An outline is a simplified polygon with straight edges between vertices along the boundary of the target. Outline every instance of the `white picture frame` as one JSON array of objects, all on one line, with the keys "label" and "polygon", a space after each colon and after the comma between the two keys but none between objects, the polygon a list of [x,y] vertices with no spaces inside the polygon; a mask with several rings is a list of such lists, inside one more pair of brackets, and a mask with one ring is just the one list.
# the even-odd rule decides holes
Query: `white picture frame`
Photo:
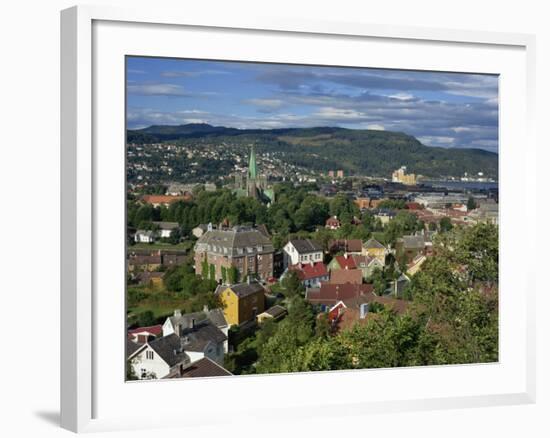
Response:
[{"label": "white picture frame", "polygon": [[[498,53],[510,72],[502,88],[506,111],[502,112],[500,134],[503,145],[513,139],[522,141],[521,152],[505,149],[501,155],[502,191],[510,194],[503,197],[501,245],[513,250],[513,228],[521,219],[512,209],[506,210],[506,198],[521,198],[527,203],[535,197],[535,144],[532,125],[534,118],[534,37],[530,35],[349,23],[267,18],[243,18],[229,22],[214,16],[189,15],[183,10],[141,10],[79,5],[61,12],[61,22],[61,355],[61,426],[75,432],[170,426],[182,424],[178,409],[155,412],[148,416],[117,412],[105,402],[107,397],[120,405],[124,397],[134,397],[141,391],[151,397],[164,397],[173,385],[187,385],[187,390],[215,391],[215,387],[245,393],[261,383],[267,387],[301,388],[292,405],[277,407],[279,418],[322,417],[329,415],[361,415],[366,413],[530,403],[535,401],[535,345],[534,276],[526,262],[517,266],[515,276],[502,286],[505,299],[508,288],[516,293],[518,313],[514,328],[506,310],[511,301],[503,300],[501,328],[504,338],[514,331],[513,345],[518,346],[513,365],[499,376],[503,383],[484,386],[477,392],[465,387],[448,393],[434,390],[428,395],[397,389],[388,392],[388,396],[372,395],[351,393],[349,389],[364,382],[366,378],[382,382],[391,379],[402,384],[413,380],[460,379],[460,375],[478,375],[481,383],[508,367],[506,352],[500,363],[490,369],[479,366],[427,367],[420,369],[374,370],[270,376],[155,383],[124,384],[124,377],[115,371],[107,379],[104,358],[121,346],[104,343],[109,317],[123,311],[123,297],[112,298],[113,315],[104,312],[105,298],[98,299],[98,292],[109,281],[116,282],[104,268],[104,252],[109,244],[102,226],[101,205],[120,201],[120,197],[105,195],[105,186],[117,186],[124,178],[118,155],[106,165],[109,152],[104,149],[98,154],[97,141],[124,145],[124,133],[101,128],[102,118],[118,119],[122,114],[102,112],[108,98],[114,111],[121,108],[120,91],[124,86],[120,79],[119,64],[112,65],[117,90],[102,86],[103,60],[122,54],[143,54],[127,50],[117,36],[131,32],[133,44],[140,44],[139,34],[147,29],[148,42],[153,46],[172,32],[199,32],[204,35],[234,32],[236,42],[245,37],[251,46],[249,54],[236,55],[237,59],[254,58],[255,39],[267,38],[262,42],[278,41],[277,46],[289,48],[291,38],[309,40],[303,44],[317,45],[332,38],[338,44],[385,43],[388,47],[403,44],[429,52],[451,46],[464,52],[479,50]],[[332,403],[322,402],[315,388],[337,380],[349,397]],[[455,71],[472,71],[458,55],[454,60],[442,58],[425,61],[425,68],[437,69],[438,62]],[[298,55],[278,53],[267,44],[265,59],[298,62]],[[385,67],[404,68],[422,65],[421,61],[400,61],[396,58],[393,65],[388,61]],[[104,383],[118,378],[131,392],[125,395]],[[262,418],[268,408],[253,406],[242,417]],[[216,421],[222,425],[236,413],[219,407]],[[490,60],[479,59],[480,72],[503,73],[491,67]],[[534,229],[521,232],[526,246],[534,247]],[[187,425],[200,424],[204,419],[198,409]],[[170,56],[170,44],[159,45],[159,56]],[[514,167],[517,181],[514,185],[509,172]],[[301,392],[310,390],[311,397],[302,397]],[[120,358],[112,356],[112,361],[119,366]],[[213,48],[208,58],[223,48]],[[105,40],[111,42],[108,55]],[[110,253],[123,250],[108,247]],[[336,56],[328,51],[324,57]],[[515,119],[517,123],[502,124]]]}]

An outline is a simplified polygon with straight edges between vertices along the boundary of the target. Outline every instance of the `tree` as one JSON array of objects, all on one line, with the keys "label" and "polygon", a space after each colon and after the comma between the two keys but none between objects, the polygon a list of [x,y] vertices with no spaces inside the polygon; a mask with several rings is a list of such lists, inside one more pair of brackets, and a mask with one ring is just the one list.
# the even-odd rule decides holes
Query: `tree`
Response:
[{"label": "tree", "polygon": [[289,297],[293,297],[297,295],[301,295],[305,289],[296,271],[294,270],[288,270],[282,281],[282,286],[285,290],[285,296]]},{"label": "tree", "polygon": [[156,324],[156,319],[153,312],[149,310],[137,314],[136,318],[136,322],[138,326],[142,327],[151,326]]},{"label": "tree", "polygon": [[228,279],[230,284],[234,284],[238,283],[240,275],[239,269],[234,266],[231,266],[228,271]]},{"label": "tree", "polygon": [[468,211],[473,210],[477,208],[477,205],[474,198],[471,196],[470,196],[467,201],[467,207]]},{"label": "tree", "polygon": [[439,222],[439,226],[441,231],[444,232],[450,231],[453,227],[451,220],[449,217],[443,217]]}]

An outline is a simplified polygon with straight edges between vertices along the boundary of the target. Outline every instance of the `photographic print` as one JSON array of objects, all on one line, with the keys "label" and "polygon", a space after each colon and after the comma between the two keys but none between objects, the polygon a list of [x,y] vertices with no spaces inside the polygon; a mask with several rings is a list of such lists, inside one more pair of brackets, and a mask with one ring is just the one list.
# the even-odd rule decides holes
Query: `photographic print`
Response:
[{"label": "photographic print", "polygon": [[126,323],[126,380],[233,376],[498,362],[499,358],[498,305],[499,250],[499,137],[498,76],[485,74],[306,65],[128,56],[126,60]]}]

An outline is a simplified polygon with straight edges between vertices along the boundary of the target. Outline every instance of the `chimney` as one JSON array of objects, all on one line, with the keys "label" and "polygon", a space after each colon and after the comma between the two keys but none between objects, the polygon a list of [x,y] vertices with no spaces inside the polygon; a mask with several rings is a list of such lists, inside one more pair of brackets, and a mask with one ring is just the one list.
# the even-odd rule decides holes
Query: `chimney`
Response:
[{"label": "chimney", "polygon": [[365,319],[366,315],[368,314],[368,310],[369,304],[367,303],[362,303],[360,306],[360,319]]},{"label": "chimney", "polygon": [[175,310],[174,311],[174,316],[176,317],[180,317],[181,315],[181,310],[177,309]]},{"label": "chimney", "polygon": [[190,322],[190,328],[193,329],[195,328],[195,323],[196,321],[193,317]]},{"label": "chimney", "polygon": [[203,312],[207,314],[209,313],[209,309],[208,305],[205,304],[203,307]]}]

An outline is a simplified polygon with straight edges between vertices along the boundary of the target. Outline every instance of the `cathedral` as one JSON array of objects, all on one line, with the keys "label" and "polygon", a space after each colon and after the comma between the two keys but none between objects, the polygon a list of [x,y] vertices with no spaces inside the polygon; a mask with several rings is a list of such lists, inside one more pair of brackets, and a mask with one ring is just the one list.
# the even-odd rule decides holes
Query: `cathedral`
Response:
[{"label": "cathedral", "polygon": [[255,147],[252,143],[250,152],[248,168],[246,174],[246,180],[242,174],[237,174],[235,178],[235,193],[239,196],[243,196],[252,197],[267,204],[274,202],[274,191],[272,188],[268,188],[267,181],[267,177],[264,175],[259,175],[257,169]]}]

